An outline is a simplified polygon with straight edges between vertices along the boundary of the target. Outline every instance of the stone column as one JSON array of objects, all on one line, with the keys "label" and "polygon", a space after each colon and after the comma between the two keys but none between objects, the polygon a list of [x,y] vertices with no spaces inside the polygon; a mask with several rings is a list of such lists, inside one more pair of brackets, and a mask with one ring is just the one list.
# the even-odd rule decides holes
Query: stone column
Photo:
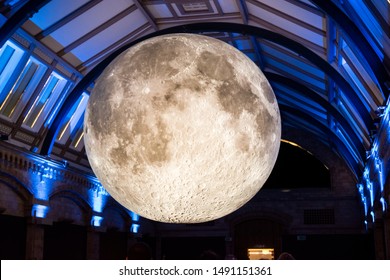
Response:
[{"label": "stone column", "polygon": [[233,251],[234,251],[233,247],[234,246],[233,239],[233,238],[229,235],[225,237],[225,258],[228,259],[235,259],[235,257]]},{"label": "stone column", "polygon": [[44,257],[44,226],[52,223],[46,218],[49,208],[48,201],[32,198],[30,205],[25,208],[25,216],[30,218],[27,219],[26,236],[26,259],[37,260],[42,260]]},{"label": "stone column", "polygon": [[100,259],[100,232],[93,227],[89,227],[87,231],[87,249],[86,256],[87,260],[96,260]]},{"label": "stone column", "polygon": [[377,215],[375,222],[373,226],[374,239],[375,253],[375,258],[381,260],[386,258],[386,254],[385,249],[386,251],[385,244],[384,219],[381,217],[377,217],[380,215]]},{"label": "stone column", "polygon": [[26,238],[26,259],[29,260],[41,260],[43,259],[44,247],[44,226],[41,220],[43,219],[34,218],[30,218],[28,222],[27,221]]},{"label": "stone column", "polygon": [[155,253],[155,257],[157,260],[161,260],[163,258],[161,250],[161,236],[156,236],[155,241],[155,247],[156,245]]},{"label": "stone column", "polygon": [[383,221],[384,233],[384,237],[385,255],[385,259],[390,260],[390,217],[386,216]]}]

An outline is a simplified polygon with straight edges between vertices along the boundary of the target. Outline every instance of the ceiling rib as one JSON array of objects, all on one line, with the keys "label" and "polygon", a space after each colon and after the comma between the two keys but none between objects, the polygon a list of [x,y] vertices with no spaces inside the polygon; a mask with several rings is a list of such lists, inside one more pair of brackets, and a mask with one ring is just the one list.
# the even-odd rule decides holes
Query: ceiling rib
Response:
[{"label": "ceiling rib", "polygon": [[287,14],[281,11],[267,5],[263,3],[253,0],[247,0],[247,2],[252,4],[258,7],[271,13],[303,27],[322,36],[325,36],[325,32],[321,29],[319,29],[308,23],[297,18]]},{"label": "ceiling rib", "polygon": [[352,20],[331,1],[310,0],[320,8],[334,20],[340,27],[344,32],[342,33],[349,37],[352,42],[354,42],[356,49],[360,50],[360,54],[364,57],[375,75],[383,93],[387,100],[390,92],[385,83],[390,83],[390,76],[381,60],[373,49],[370,44]]},{"label": "ceiling rib", "polygon": [[147,20],[154,30],[157,31],[159,30],[159,28],[156,23],[154,18],[153,17],[144,7],[140,2],[139,0],[133,0],[133,1],[138,9],[139,10],[140,10]]},{"label": "ceiling rib", "polygon": [[24,119],[35,100],[39,95],[45,84],[47,79],[51,76],[50,75],[55,69],[56,64],[58,63],[57,60],[53,60],[48,66],[43,75],[41,80],[40,81],[37,85],[34,91],[32,92],[30,97],[28,101],[24,107],[21,114],[20,114],[18,119],[16,122],[16,128],[20,129],[23,123]]},{"label": "ceiling rib", "polygon": [[26,1],[24,5],[22,6],[9,18],[6,21],[0,28],[0,46],[3,46],[5,43],[21,26],[26,21],[35,13],[42,7],[51,0],[37,0],[35,1]]},{"label": "ceiling rib", "polygon": [[213,0],[213,2],[216,8],[219,15],[222,16],[224,15],[223,11],[218,1],[219,0]]},{"label": "ceiling rib", "polygon": [[285,0],[285,1],[290,3],[303,9],[307,11],[308,12],[312,13],[321,17],[325,16],[324,15],[324,13],[319,9],[306,3],[300,1],[294,0]]},{"label": "ceiling rib", "polygon": [[390,37],[390,30],[389,26],[386,21],[378,10],[376,6],[372,3],[372,1],[367,0],[363,0],[365,4],[375,16],[382,29],[382,30],[386,35],[386,36]]},{"label": "ceiling rib", "polygon": [[354,130],[352,128],[348,121],[342,116],[338,110],[331,105],[328,101],[306,86],[298,82],[283,76],[274,73],[268,72],[264,72],[267,78],[272,82],[280,83],[289,88],[293,90],[298,94],[302,95],[312,100],[318,104],[322,107],[334,117],[340,124],[350,137],[354,145],[356,150],[359,154],[363,163],[363,161],[365,154],[365,148],[362,144],[362,142],[359,138],[359,134]]},{"label": "ceiling rib", "polygon": [[[266,69],[268,69],[283,75],[288,78],[293,80],[295,77],[295,76],[287,71],[280,69],[272,65],[267,65]],[[301,81],[301,84],[304,85],[313,90],[319,95],[324,95],[326,94],[325,91],[310,83],[306,81]]]},{"label": "ceiling rib", "polygon": [[39,33],[35,36],[35,39],[40,40],[54,32],[71,21],[84,13],[98,4],[104,0],[91,0],[83,5],[77,9],[53,24],[44,30]]},{"label": "ceiling rib", "polygon": [[251,14],[250,13],[249,18],[250,20],[270,30],[275,30],[273,31],[277,33],[293,40],[303,45],[307,46],[312,50],[313,50],[317,53],[323,55],[325,54],[325,49],[322,47],[310,41],[309,41],[302,37],[298,37],[298,36],[277,26],[266,21]]},{"label": "ceiling rib", "polygon": [[123,18],[127,16],[136,10],[138,8],[134,5],[132,5],[107,21],[102,24],[93,30],[89,32],[85,35],[75,41],[61,50],[57,52],[57,55],[61,57],[70,52],[74,49],[76,48],[99,33],[103,31]]},{"label": "ceiling rib", "polygon": [[[343,57],[347,62],[351,68],[356,74],[356,75],[366,91],[369,92],[370,90],[369,91],[370,86],[364,78],[360,75],[359,71],[355,65],[351,60],[345,53],[342,49],[341,51],[341,54],[343,54]],[[372,94],[371,96],[374,101],[375,104],[381,104],[379,99],[378,98],[375,94]],[[375,107],[374,110],[376,109]]]},{"label": "ceiling rib", "polygon": [[332,142],[336,144],[338,153],[342,156],[349,165],[357,179],[363,170],[362,165],[355,161],[353,156],[348,148],[343,141],[342,142],[336,134],[335,136],[335,132],[328,127],[317,120],[310,115],[303,112],[298,109],[294,108],[281,104],[279,106],[281,111],[282,119],[285,114],[283,113],[289,113],[312,124],[314,126],[325,132],[330,137]]},{"label": "ceiling rib", "polygon": [[248,24],[248,8],[247,8],[245,0],[236,0],[236,3],[238,7],[242,18],[243,24]]},{"label": "ceiling rib", "polygon": [[261,70],[264,70],[265,66],[264,59],[262,55],[261,48],[258,41],[257,40],[254,36],[250,36],[250,40],[252,44],[257,58],[259,62],[259,66]]},{"label": "ceiling rib", "polygon": [[103,59],[118,48],[130,41],[136,39],[144,32],[152,28],[149,23],[145,23],[145,24],[141,26],[127,35],[108,47],[98,53],[82,63],[75,68],[79,71],[84,72],[89,66],[89,68],[98,63],[98,61]]},{"label": "ceiling rib", "polygon": [[84,76],[79,72],[77,70],[61,57],[57,57],[56,58],[54,53],[45,45],[40,41],[35,39],[35,37],[30,36],[27,32],[22,29],[18,29],[15,33],[16,34],[22,38],[28,38],[28,41],[37,48],[41,50],[45,53],[50,54],[50,56],[55,58],[58,62],[63,67],[68,71],[73,74],[75,74],[75,78],[69,80],[73,81]]},{"label": "ceiling rib", "polygon": [[336,45],[336,39],[337,33],[335,25],[333,21],[330,17],[326,16],[325,21],[326,19],[326,31],[327,29],[326,35],[327,49],[326,47],[327,53],[327,60],[329,64],[335,63],[336,59],[337,48]]},{"label": "ceiling rib", "polygon": [[314,64],[309,61],[304,57],[283,46],[279,44],[274,43],[270,41],[266,40],[260,38],[258,41],[263,45],[269,48],[286,55],[289,56],[293,57],[296,60],[303,63],[313,67],[317,67]]},{"label": "ceiling rib", "polygon": [[176,12],[176,10],[175,10],[170,2],[167,2],[166,4],[168,9],[171,13],[172,14],[174,19],[178,20],[179,18],[179,17]]},{"label": "ceiling rib", "polygon": [[291,69],[293,69],[301,73],[310,78],[319,82],[319,83],[323,83],[324,81],[324,79],[309,71],[306,70],[301,67],[296,65],[290,61],[285,60],[272,54],[266,53],[266,57],[270,58],[275,61],[279,62],[281,64],[285,65]]}]

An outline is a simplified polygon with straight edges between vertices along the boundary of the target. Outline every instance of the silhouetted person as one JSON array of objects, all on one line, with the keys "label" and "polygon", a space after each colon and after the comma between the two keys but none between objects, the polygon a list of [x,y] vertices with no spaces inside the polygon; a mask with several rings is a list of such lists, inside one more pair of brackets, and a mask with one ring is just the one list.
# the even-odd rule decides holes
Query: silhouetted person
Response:
[{"label": "silhouetted person", "polygon": [[138,242],[129,247],[127,254],[127,260],[151,260],[152,258],[152,251],[148,244],[147,244],[143,242]]},{"label": "silhouetted person", "polygon": [[287,252],[284,252],[280,254],[278,258],[278,260],[295,260],[295,259],[291,254]]},{"label": "silhouetted person", "polygon": [[225,260],[236,260],[237,259],[233,254],[229,254],[225,256]]},{"label": "silhouetted person", "polygon": [[218,255],[218,254],[211,250],[205,250],[205,252],[204,250],[200,256],[200,259],[203,260],[216,260],[220,259]]}]

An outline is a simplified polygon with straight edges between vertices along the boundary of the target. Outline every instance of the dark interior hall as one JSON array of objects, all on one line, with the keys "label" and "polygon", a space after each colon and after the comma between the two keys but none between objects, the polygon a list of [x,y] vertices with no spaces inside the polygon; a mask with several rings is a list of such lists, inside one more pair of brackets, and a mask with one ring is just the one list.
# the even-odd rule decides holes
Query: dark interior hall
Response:
[{"label": "dark interior hall", "polygon": [[[118,260],[126,258],[128,248],[140,240],[150,247],[153,259],[200,259],[205,251],[213,251],[218,259],[277,259],[282,252],[289,252],[298,260],[357,260],[390,259],[390,221],[389,212],[390,190],[390,104],[390,2],[385,0],[158,0],[35,0],[2,0],[0,7],[0,259]],[[197,224],[170,224],[149,220],[123,207],[111,197],[93,173],[85,151],[83,126],[84,114],[94,83],[107,65],[127,48],[152,37],[175,33],[194,33],[213,37],[228,43],[249,57],[263,72],[273,89],[280,109],[282,128],[280,149],[274,169],[262,189],[240,209],[219,219]]]}]

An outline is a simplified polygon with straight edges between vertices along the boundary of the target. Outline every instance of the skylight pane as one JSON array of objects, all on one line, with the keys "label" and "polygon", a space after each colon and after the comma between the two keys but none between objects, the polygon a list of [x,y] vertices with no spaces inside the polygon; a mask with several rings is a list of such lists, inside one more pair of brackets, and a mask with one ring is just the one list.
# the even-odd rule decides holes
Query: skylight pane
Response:
[{"label": "skylight pane", "polygon": [[73,106],[65,118],[64,124],[62,126],[58,135],[57,140],[59,143],[64,144],[74,131],[74,130],[77,126],[77,124],[82,116],[86,108],[89,97],[87,93],[83,93],[78,100]]},{"label": "skylight pane", "polygon": [[382,94],[376,81],[376,79],[371,78],[376,76],[372,73],[367,72],[368,68],[363,66],[363,65],[359,59],[355,54],[352,48],[350,48],[344,40],[342,56],[342,66],[347,73],[351,78],[362,94],[362,98],[365,98],[372,108],[376,107],[383,103],[384,99],[384,95]]},{"label": "skylight pane", "polygon": [[354,130],[358,132],[361,135],[367,135],[368,131],[366,130],[365,125],[359,114],[349,100],[345,98],[344,94],[339,88],[340,96],[337,105],[338,108],[341,113],[350,124]]},{"label": "skylight pane", "polygon": [[9,62],[12,56],[15,51],[16,50],[7,45],[4,47],[4,51],[1,53],[0,58],[0,76]]},{"label": "skylight pane", "polygon": [[1,108],[1,113],[6,116],[10,117],[26,88],[30,82],[38,67],[38,65],[33,63],[29,63],[19,77],[17,82],[5,100],[4,99],[5,96],[2,96],[2,100],[0,101],[3,101]]},{"label": "skylight pane", "polygon": [[83,142],[83,140],[82,142],[84,134],[83,129],[83,125],[80,125],[79,129],[78,130],[75,135],[71,144],[71,147],[79,151],[84,147]]},{"label": "skylight pane", "polygon": [[344,144],[348,149],[356,162],[361,162],[362,164],[362,159],[358,153],[355,149],[351,142],[350,138],[349,138],[347,133],[343,130],[341,126],[340,125],[337,129],[337,134],[339,138]]},{"label": "skylight pane", "polygon": [[291,64],[287,64],[286,62],[279,61],[272,58],[264,57],[269,65],[269,67],[273,67],[280,70],[285,73],[288,73],[289,76],[294,77],[298,77],[306,82],[310,87],[315,89],[315,90],[319,89],[323,91],[325,91],[326,90],[324,81],[321,81],[321,79],[313,75],[312,76],[310,72],[304,73],[303,71],[305,70],[298,68]]},{"label": "skylight pane", "polygon": [[352,128],[356,133],[358,138],[361,139],[362,144],[363,144],[368,150],[371,144],[371,143],[369,135],[366,133],[364,128],[357,122],[355,117],[350,115],[347,114],[349,114],[348,111],[349,111],[341,101],[339,107],[344,116],[349,116],[345,118],[347,119],[347,120],[350,124]]},{"label": "skylight pane", "polygon": [[[383,49],[383,45],[382,42],[385,35],[380,25],[373,14],[371,12],[369,8],[365,5],[364,1],[349,1],[349,3],[360,17],[363,23],[367,26],[367,30],[372,34],[378,44],[380,45],[381,49]],[[385,58],[384,57],[382,51],[376,48],[377,54],[381,56],[381,59]],[[372,46],[374,47],[373,43]]]},{"label": "skylight pane", "polygon": [[[23,51],[10,41],[7,41],[4,46],[0,49],[0,96],[2,96],[2,93],[5,89],[11,77],[19,63],[24,53],[24,51]],[[10,57],[10,53],[12,53],[11,55]]]},{"label": "skylight pane", "polygon": [[10,118],[14,115],[17,116],[20,111],[27,102],[33,92],[38,84],[44,73],[47,67],[33,58],[30,58],[21,73],[12,87],[10,91],[5,90],[1,93],[0,98],[1,105],[0,106],[0,113],[5,116]]},{"label": "skylight pane", "polygon": [[29,128],[33,128],[35,131],[40,128],[40,127],[53,107],[59,96],[63,91],[68,81],[54,72],[49,76],[41,92],[33,104],[25,118],[23,124]]},{"label": "skylight pane", "polygon": [[[365,90],[360,80],[350,68],[348,64],[347,63],[343,63],[343,68],[347,74],[351,79],[356,87],[357,88],[356,93],[357,98],[359,98],[366,109],[368,113],[372,111],[376,108],[372,106],[376,103],[374,103],[371,98],[367,97],[370,95]],[[353,103],[353,100],[350,101]]]}]

